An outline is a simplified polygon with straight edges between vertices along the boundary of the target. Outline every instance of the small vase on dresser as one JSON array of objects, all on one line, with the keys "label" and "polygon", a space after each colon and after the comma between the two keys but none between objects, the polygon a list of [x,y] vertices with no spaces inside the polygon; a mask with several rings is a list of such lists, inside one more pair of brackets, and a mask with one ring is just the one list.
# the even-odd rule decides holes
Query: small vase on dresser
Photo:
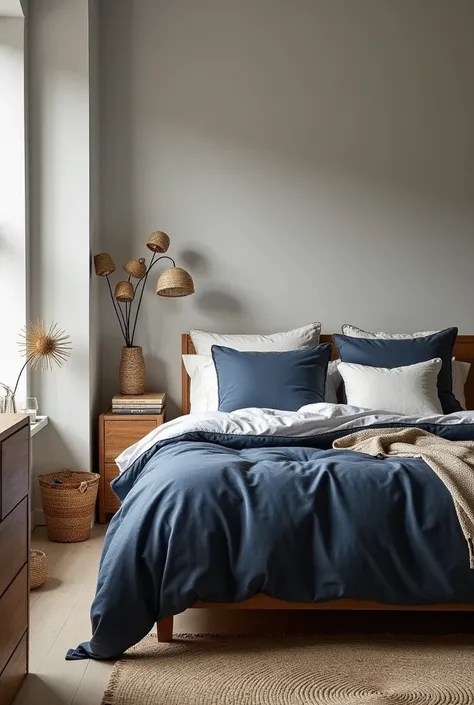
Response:
[{"label": "small vase on dresser", "polygon": [[142,346],[127,347],[123,346],[119,369],[120,387],[121,394],[139,395],[145,393],[146,369]]}]

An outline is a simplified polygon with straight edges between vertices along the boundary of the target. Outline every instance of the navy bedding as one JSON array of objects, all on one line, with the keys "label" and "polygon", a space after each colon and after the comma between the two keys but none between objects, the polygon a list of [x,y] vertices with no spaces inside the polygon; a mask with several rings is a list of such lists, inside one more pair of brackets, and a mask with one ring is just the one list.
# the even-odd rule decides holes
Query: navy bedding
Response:
[{"label": "navy bedding", "polygon": [[[123,503],[109,525],[101,561],[96,595],[91,609],[92,639],[69,651],[66,658],[115,659],[147,634],[157,619],[182,612],[196,601],[237,602],[259,593],[286,600],[309,602],[347,598],[373,600],[391,604],[418,604],[474,601],[474,572],[469,569],[468,549],[455,513],[452,497],[432,470],[421,459],[381,459],[329,447],[336,433],[300,438],[231,435],[216,433],[190,433],[155,444],[114,481],[113,488]],[[466,425],[427,429],[460,440],[474,439],[474,425]]]}]

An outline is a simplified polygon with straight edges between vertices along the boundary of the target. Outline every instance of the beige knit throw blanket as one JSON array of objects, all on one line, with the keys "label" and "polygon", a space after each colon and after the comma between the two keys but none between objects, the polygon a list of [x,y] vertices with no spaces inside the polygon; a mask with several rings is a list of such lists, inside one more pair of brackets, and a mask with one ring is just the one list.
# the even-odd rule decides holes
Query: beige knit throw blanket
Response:
[{"label": "beige knit throw blanket", "polygon": [[345,449],[368,454],[372,456],[386,457],[390,456],[422,458],[438,476],[450,493],[453,499],[459,522],[469,547],[470,567],[474,569],[474,441],[450,441],[416,428],[379,428],[359,431],[335,441],[332,446],[337,449]]}]

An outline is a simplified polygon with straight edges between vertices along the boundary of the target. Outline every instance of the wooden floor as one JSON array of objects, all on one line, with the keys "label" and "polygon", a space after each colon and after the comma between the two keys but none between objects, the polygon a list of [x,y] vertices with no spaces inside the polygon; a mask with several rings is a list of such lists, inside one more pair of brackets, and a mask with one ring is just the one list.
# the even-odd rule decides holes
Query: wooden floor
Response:
[{"label": "wooden floor", "polygon": [[31,619],[30,644],[30,674],[24,682],[13,705],[100,705],[113,664],[88,660],[67,662],[63,659],[67,650],[90,637],[89,609],[95,590],[97,571],[105,530],[104,525],[95,525],[90,541],[78,544],[63,544],[48,542],[45,527],[37,527],[33,533],[32,547],[45,550],[48,556],[50,577],[44,587],[30,592]]}]

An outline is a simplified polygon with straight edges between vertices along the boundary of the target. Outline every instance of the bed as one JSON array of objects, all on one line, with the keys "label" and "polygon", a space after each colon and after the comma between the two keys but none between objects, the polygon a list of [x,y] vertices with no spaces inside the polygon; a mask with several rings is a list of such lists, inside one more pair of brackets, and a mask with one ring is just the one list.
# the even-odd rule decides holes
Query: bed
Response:
[{"label": "bed", "polygon": [[[111,522],[106,540],[109,544],[102,557],[96,598],[92,608],[93,639],[68,652],[67,658],[115,658],[149,631],[151,614],[157,615],[158,640],[172,640],[173,616],[187,608],[291,610],[399,610],[460,611],[474,610],[474,572],[469,569],[465,544],[455,517],[451,498],[421,460],[394,463],[394,477],[409,466],[414,479],[405,499],[399,487],[396,497],[419,505],[406,520],[407,537],[413,530],[415,542],[407,559],[410,567],[417,566],[421,556],[427,563],[420,566],[434,583],[424,585],[424,595],[410,603],[410,594],[416,594],[415,577],[393,566],[395,582],[400,581],[400,593],[396,595],[386,574],[375,589],[349,588],[358,597],[346,598],[343,589],[318,575],[319,593],[310,599],[278,598],[266,593],[299,593],[291,587],[291,575],[287,574],[285,589],[255,589],[255,576],[248,576],[243,560],[250,550],[244,535],[236,545],[233,535],[227,538],[239,564],[235,571],[241,582],[235,587],[231,569],[225,571],[221,593],[227,596],[224,600],[214,588],[217,573],[208,578],[217,568],[209,558],[220,544],[216,529],[206,524],[205,488],[191,482],[192,469],[183,476],[189,496],[186,504],[177,508],[169,502],[166,516],[157,524],[157,500],[151,497],[154,461],[158,458],[161,468],[167,462],[171,471],[162,475],[158,491],[164,502],[174,479],[173,472],[193,463],[194,453],[205,453],[210,468],[225,456],[226,471],[233,473],[233,462],[243,476],[252,453],[278,453],[290,446],[307,459],[332,447],[332,438],[349,433],[346,429],[373,423],[370,416],[359,415],[356,419],[323,417],[325,412],[311,416],[311,428],[322,428],[316,436],[305,431],[307,419],[299,419],[300,426],[284,436],[287,419],[283,417],[276,436],[259,432],[248,437],[234,432],[253,418],[250,413],[222,420],[223,427],[215,430],[213,417],[196,422],[191,416],[170,422],[156,431],[157,435],[132,452],[126,468],[115,482],[114,490],[124,502]],[[458,417],[433,423],[411,421],[406,425],[439,427],[432,432],[453,440],[474,441],[474,415],[465,412]],[[194,584],[179,584],[187,569],[182,557],[186,551],[207,553],[207,570],[199,573]],[[458,336],[454,349],[455,358],[462,361],[474,363],[474,336]],[[248,506],[238,497],[231,507],[219,492],[213,497],[217,512],[246,512],[257,495],[252,495]],[[467,409],[474,409],[474,376],[471,371],[465,387]],[[189,380],[183,368],[182,409],[185,415],[189,410]],[[275,555],[276,573],[284,574],[288,563],[278,564],[294,554],[282,546],[282,557]],[[274,475],[276,485],[290,492],[285,499],[296,512],[287,479]],[[350,488],[336,486],[336,500],[344,508]],[[441,532],[444,538],[439,555],[431,554],[433,537]],[[182,335],[182,354],[194,354],[189,335]],[[279,413],[267,415],[263,421],[270,424],[280,423]],[[370,555],[352,568],[364,577],[364,560],[372,561]],[[203,511],[202,523],[190,524],[190,515]],[[383,599],[362,599],[359,594],[369,594],[382,594]],[[384,426],[399,426],[397,419],[381,419]],[[331,454],[328,461],[332,467],[343,459]],[[156,559],[157,547],[166,544],[166,550]],[[226,488],[235,500],[235,482]],[[433,509],[442,516],[437,525],[433,518]],[[331,550],[321,544],[319,558]],[[337,540],[338,526],[328,525]],[[322,336],[322,342],[332,343],[332,336]],[[135,548],[126,552],[123,547],[127,542]],[[327,599],[325,595],[338,593],[337,599]],[[229,555],[224,552],[221,557],[223,566]],[[357,456],[357,462],[368,463],[366,458]],[[440,564],[440,556],[447,565],[446,571]],[[372,461],[375,476],[378,459]],[[321,542],[326,539],[321,524]],[[386,559],[397,560],[395,547],[394,554]],[[159,580],[154,580],[159,562]],[[140,492],[142,505],[137,507]],[[202,600],[202,594],[213,596]],[[207,589],[199,589],[207,581]],[[188,534],[183,533],[186,522]]]},{"label": "bed", "polygon": [[[291,602],[275,599],[262,594],[238,603],[208,603],[199,601],[194,604],[192,608],[221,609],[277,609],[291,610],[295,609],[328,610],[389,610],[468,611],[474,610],[474,604],[447,604],[419,606],[399,605],[387,605],[374,602],[351,600],[343,600],[313,603],[303,603]],[[474,336],[463,335],[457,338],[453,352],[455,359],[473,364],[474,358]],[[172,640],[173,630],[173,616],[160,620],[157,624],[158,641],[166,642]],[[190,381],[183,364],[182,366],[182,414],[188,414],[190,410]],[[465,389],[467,409],[474,409],[474,366],[468,376]],[[195,350],[189,334],[183,334],[181,342],[182,354],[194,354]],[[332,359],[337,358],[337,352],[331,335],[321,335],[321,342],[329,343],[333,346]]]}]

